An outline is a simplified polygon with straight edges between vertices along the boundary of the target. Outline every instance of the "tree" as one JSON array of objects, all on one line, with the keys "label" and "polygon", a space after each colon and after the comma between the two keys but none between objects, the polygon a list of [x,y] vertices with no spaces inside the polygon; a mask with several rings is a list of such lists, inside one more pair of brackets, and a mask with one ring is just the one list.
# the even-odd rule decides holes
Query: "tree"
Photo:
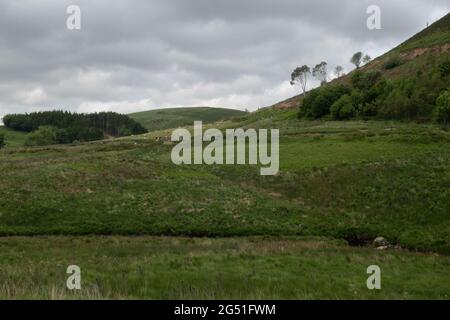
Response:
[{"label": "tree", "polygon": [[353,117],[355,113],[355,108],[353,104],[353,101],[351,96],[347,94],[345,94],[332,104],[330,111],[332,118],[336,120],[344,120],[349,119]]},{"label": "tree", "polygon": [[440,95],[437,100],[436,103],[436,108],[434,112],[435,120],[445,126],[447,126],[450,121],[450,90],[448,90]]},{"label": "tree", "polygon": [[351,59],[350,62],[355,65],[358,70],[362,62],[363,53],[362,52],[358,52],[354,54]]},{"label": "tree", "polygon": [[321,63],[316,65],[313,69],[312,74],[315,78],[321,82],[321,85],[325,84],[327,81],[327,63],[323,61]]},{"label": "tree", "polygon": [[366,54],[363,58],[363,60],[362,60],[364,64],[365,64],[369,63],[372,59],[370,56]]},{"label": "tree", "polygon": [[309,67],[305,65],[301,66],[303,67],[297,67],[293,72],[292,71],[290,84],[292,85],[299,84],[301,87],[303,92],[303,96],[306,97],[306,88],[308,79],[308,75],[310,75],[311,71]]},{"label": "tree", "polygon": [[320,87],[311,91],[308,95],[303,101],[302,107],[300,110],[299,115],[300,117],[313,118],[315,119],[320,118],[330,113],[330,108],[336,100],[337,101],[343,94],[350,94],[350,88],[346,86],[340,85],[329,85]]},{"label": "tree", "polygon": [[4,134],[0,133],[0,149],[4,148],[6,144],[6,138]]},{"label": "tree", "polygon": [[56,137],[57,129],[53,127],[49,126],[40,126],[39,129],[30,133],[26,136],[25,145],[26,146],[42,146],[56,144]]},{"label": "tree", "polygon": [[338,67],[337,65],[334,72],[338,79],[339,78],[343,75],[343,70],[344,70],[342,66],[338,65]]}]

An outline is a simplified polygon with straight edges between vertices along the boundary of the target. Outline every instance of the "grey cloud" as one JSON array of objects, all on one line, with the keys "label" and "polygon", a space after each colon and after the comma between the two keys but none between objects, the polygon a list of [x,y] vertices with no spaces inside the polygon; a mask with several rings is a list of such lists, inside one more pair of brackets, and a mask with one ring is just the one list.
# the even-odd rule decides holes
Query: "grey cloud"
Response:
[{"label": "grey cloud", "polygon": [[[31,111],[53,107],[90,111],[104,109],[128,112],[156,107],[211,104],[252,109],[273,103],[296,94],[298,89],[290,87],[287,81],[291,70],[299,64],[314,64],[326,59],[331,67],[341,64],[350,69],[349,56],[357,50],[364,50],[373,56],[383,53],[421,29],[429,22],[447,13],[450,7],[447,0],[329,0],[315,1],[283,0],[170,0],[166,1],[146,0],[72,0],[20,0],[14,1],[0,0],[0,117],[6,113]],[[66,7],[71,4],[80,5],[82,12],[82,28],[79,32],[66,30]],[[369,31],[366,27],[366,7],[371,4],[379,5],[382,10],[383,30]]]}]

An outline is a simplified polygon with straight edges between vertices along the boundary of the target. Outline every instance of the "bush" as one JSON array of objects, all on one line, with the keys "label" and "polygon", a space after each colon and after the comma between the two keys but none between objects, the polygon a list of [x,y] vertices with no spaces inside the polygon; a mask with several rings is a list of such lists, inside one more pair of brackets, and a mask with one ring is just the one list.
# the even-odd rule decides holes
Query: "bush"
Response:
[{"label": "bush", "polygon": [[355,113],[355,108],[353,104],[353,101],[351,96],[346,94],[347,95],[344,95],[340,98],[332,105],[331,110],[331,114],[333,119],[338,120],[344,120],[349,119],[353,117]]},{"label": "bush", "polygon": [[352,84],[354,88],[361,90],[368,90],[372,88],[382,77],[382,75],[380,71],[379,71],[372,70],[365,73],[364,73],[360,71],[354,72],[351,77]]},{"label": "bush", "polygon": [[439,64],[438,69],[439,69],[439,73],[442,78],[448,77],[450,74],[450,59]]},{"label": "bush", "polygon": [[4,148],[6,144],[6,138],[4,134],[0,133],[0,149]]},{"label": "bush", "polygon": [[393,69],[399,66],[403,63],[402,58],[401,60],[400,56],[393,56],[388,59],[383,66],[384,69],[387,70]]},{"label": "bush", "polygon": [[335,86],[325,86],[314,90],[308,94],[304,100],[302,105],[300,109],[300,115],[304,117],[313,118],[315,119],[320,118],[330,113],[330,109],[334,102],[335,102],[342,96],[350,93],[350,89],[346,86],[340,85]]},{"label": "bush", "polygon": [[434,116],[436,121],[441,124],[445,126],[447,126],[450,121],[450,89],[439,96],[436,102],[436,107],[434,111]]},{"label": "bush", "polygon": [[40,126],[37,130],[30,133],[26,136],[25,142],[25,146],[42,146],[56,144],[56,137],[57,129],[53,127],[49,126]]},{"label": "bush", "polygon": [[409,97],[407,91],[403,90],[401,87],[397,87],[388,95],[386,99],[382,101],[382,107],[380,111],[380,115],[384,118],[395,119],[410,119],[416,117],[418,113],[418,106],[416,102]]}]

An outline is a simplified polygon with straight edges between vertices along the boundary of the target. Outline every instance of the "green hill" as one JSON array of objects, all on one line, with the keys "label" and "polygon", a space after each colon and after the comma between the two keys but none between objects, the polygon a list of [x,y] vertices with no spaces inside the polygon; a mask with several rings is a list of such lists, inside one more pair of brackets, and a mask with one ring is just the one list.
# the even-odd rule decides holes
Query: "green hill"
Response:
[{"label": "green hill", "polygon": [[23,145],[25,141],[25,137],[27,133],[10,129],[5,127],[6,126],[0,126],[0,134],[4,134],[6,138],[6,146],[9,147],[14,147],[23,146]]},{"label": "green hill", "polygon": [[[439,64],[450,59],[450,13],[445,16],[387,53],[375,59],[359,69],[364,72],[371,71],[379,71],[384,78],[391,80],[413,80],[419,82],[431,81],[435,74]],[[270,107],[279,108],[297,108],[303,98],[300,94],[275,104]],[[349,84],[354,71],[338,79],[334,80],[329,84]],[[423,88],[424,90],[433,91],[433,86],[431,83],[431,88]],[[346,59],[351,57],[343,57]],[[390,67],[385,67],[390,64]]]},{"label": "green hill", "polygon": [[245,115],[245,112],[238,110],[222,108],[202,107],[196,107],[194,108],[176,108],[160,109],[141,112],[129,114],[129,116],[140,123],[150,131],[166,129],[189,125],[192,125],[194,121],[200,120],[206,123],[210,123],[222,120]]},{"label": "green hill", "polygon": [[[434,124],[391,121],[330,121],[297,119],[297,110],[288,107],[299,100],[293,97],[285,108],[267,108],[248,114],[236,110],[207,108],[164,109],[138,113],[130,115],[153,132],[146,134],[86,143],[40,147],[6,148],[0,151],[0,299],[34,298],[231,299],[450,299],[450,133]],[[175,165],[171,160],[172,144],[164,139],[169,131],[161,129],[192,125],[193,121],[215,122],[213,126],[223,130],[230,128],[278,128],[280,132],[280,172],[275,176],[260,176],[259,165]],[[412,49],[391,51],[361,69],[377,69],[391,79],[404,78],[433,67],[445,53],[445,43],[426,40],[446,33],[447,18],[410,41]],[[70,292],[64,289],[66,266],[77,264],[83,269],[83,289]],[[367,290],[367,267],[376,264],[382,269],[383,290]],[[403,63],[388,70],[383,67],[393,55],[400,55]],[[383,237],[388,245],[374,248],[375,237]],[[433,47],[415,47],[414,43],[433,43]],[[6,132],[15,144],[22,138]],[[337,81],[348,82],[348,76]]]}]

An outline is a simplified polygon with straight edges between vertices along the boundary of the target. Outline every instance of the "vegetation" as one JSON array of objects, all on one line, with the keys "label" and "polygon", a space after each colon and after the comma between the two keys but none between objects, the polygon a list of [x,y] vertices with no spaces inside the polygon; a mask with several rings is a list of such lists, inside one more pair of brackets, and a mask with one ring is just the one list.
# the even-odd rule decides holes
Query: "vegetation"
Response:
[{"label": "vegetation", "polygon": [[[106,237],[17,237],[0,239],[0,299],[449,299],[450,285],[448,273],[450,258],[433,254],[421,254],[408,252],[404,250],[378,251],[371,248],[351,248],[340,242],[317,238],[219,238],[120,237],[110,236]],[[382,290],[366,290],[366,268],[374,263],[382,268]],[[67,276],[66,267],[73,264],[80,266],[82,274],[81,290],[70,291],[65,288]]]},{"label": "vegetation", "polygon": [[444,125],[444,126],[448,126],[448,125],[450,121],[450,90],[449,90],[441,94],[437,100],[437,106],[435,110],[435,117],[436,121]]},{"label": "vegetation", "polygon": [[148,131],[153,131],[192,125],[194,121],[203,121],[205,124],[235,117],[240,117],[245,116],[245,112],[238,110],[221,108],[199,107],[193,108],[172,108],[153,110],[130,114],[129,117],[142,124]]},{"label": "vegetation", "polygon": [[75,146],[61,146],[27,149],[4,149],[0,158],[0,192],[4,195],[0,200],[0,235],[105,234],[136,234],[193,236],[304,235],[322,236],[343,239],[356,235],[374,238],[381,235],[393,242],[412,249],[450,252],[448,216],[450,212],[447,187],[450,164],[448,134],[436,128],[388,123],[300,122],[292,118],[285,118],[282,111],[271,116],[264,110],[265,115],[258,120],[258,113],[241,123],[225,122],[223,126],[279,127],[282,134],[280,149],[281,174],[274,177],[261,177],[256,166],[175,166],[170,161],[171,146],[155,141],[156,135],[97,142]]},{"label": "vegetation", "polygon": [[6,143],[6,138],[4,134],[2,133],[0,133],[0,149],[5,147]]},{"label": "vegetation", "polygon": [[316,79],[320,81],[321,85],[324,85],[327,81],[327,63],[323,61],[321,63],[316,65],[313,69],[312,74]]},{"label": "vegetation", "polygon": [[400,56],[399,55],[395,55],[391,57],[384,63],[384,69],[386,70],[390,70],[395,68],[401,65],[403,62]]},{"label": "vegetation", "polygon": [[342,85],[334,86],[321,87],[317,89],[312,91],[304,98],[302,106],[300,110],[300,116],[315,119],[320,118],[330,113],[330,108],[342,95],[350,93],[350,88]]},{"label": "vegetation", "polygon": [[4,135],[5,139],[6,147],[14,147],[23,146],[27,133],[10,129],[3,126],[0,126],[0,134]]},{"label": "vegetation", "polygon": [[311,73],[311,69],[306,65],[301,66],[303,67],[298,67],[293,71],[291,75],[291,79],[290,83],[292,86],[296,85],[300,85],[303,93],[303,96],[306,97],[306,87],[308,82],[308,78]]},{"label": "vegetation", "polygon": [[[46,126],[50,126],[59,129],[50,140],[48,129],[44,129],[44,133],[37,132],[36,134],[30,136],[29,139],[33,145],[33,140],[50,141],[51,140],[57,143],[70,143],[77,140],[87,141],[103,139],[103,134],[105,134],[117,137],[145,133],[148,131],[134,120],[127,116],[111,112],[107,112],[87,114],[78,114],[65,111],[48,111],[44,112],[38,112],[27,114],[12,114],[4,116],[3,121],[6,127],[19,131],[30,132],[37,130],[41,127]],[[43,134],[47,135],[44,140],[41,139]]]}]

